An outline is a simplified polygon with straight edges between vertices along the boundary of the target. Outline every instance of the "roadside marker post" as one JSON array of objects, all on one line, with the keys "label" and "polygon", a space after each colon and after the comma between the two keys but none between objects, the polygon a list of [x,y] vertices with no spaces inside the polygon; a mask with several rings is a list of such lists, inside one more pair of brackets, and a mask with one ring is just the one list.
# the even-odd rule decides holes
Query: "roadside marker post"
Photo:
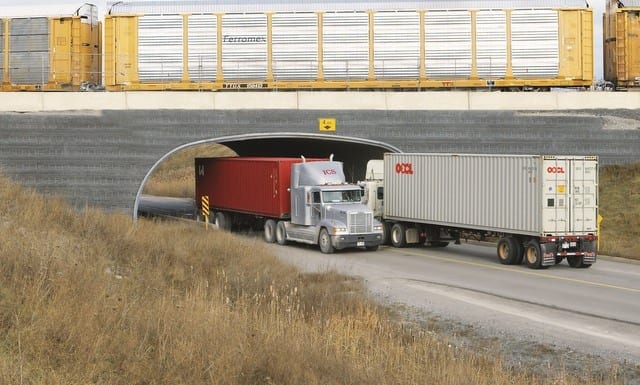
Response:
[{"label": "roadside marker post", "polygon": [[203,195],[201,199],[202,213],[205,219],[205,229],[208,230],[209,217],[210,213],[209,206],[209,198],[207,195]]}]

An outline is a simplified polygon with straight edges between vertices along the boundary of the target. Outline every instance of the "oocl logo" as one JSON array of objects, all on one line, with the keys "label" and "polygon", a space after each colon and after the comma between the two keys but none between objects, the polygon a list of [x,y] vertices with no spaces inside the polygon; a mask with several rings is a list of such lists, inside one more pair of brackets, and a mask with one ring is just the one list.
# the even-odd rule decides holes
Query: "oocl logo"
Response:
[{"label": "oocl logo", "polygon": [[547,168],[547,173],[554,174],[564,174],[565,172],[562,166],[551,166]]},{"label": "oocl logo", "polygon": [[397,163],[395,167],[395,169],[396,173],[401,174],[413,175],[414,171],[413,173],[412,163]]}]

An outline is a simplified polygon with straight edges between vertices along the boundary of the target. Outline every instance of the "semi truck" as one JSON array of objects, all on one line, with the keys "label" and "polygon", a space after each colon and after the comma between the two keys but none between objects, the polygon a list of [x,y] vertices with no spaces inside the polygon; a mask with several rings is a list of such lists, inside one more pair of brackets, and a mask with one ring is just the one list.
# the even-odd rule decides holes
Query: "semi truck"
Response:
[{"label": "semi truck", "polygon": [[324,254],[347,248],[363,248],[370,251],[377,250],[382,241],[382,224],[375,219],[371,210],[361,202],[361,190],[358,185],[346,182],[342,162],[334,161],[333,155],[326,159],[287,158],[279,157],[245,157],[195,158],[195,198],[199,212],[203,210],[203,202],[208,202],[209,214],[218,228],[225,230],[254,228],[263,229],[265,241],[285,245],[290,241],[318,245]]},{"label": "semi truck", "polygon": [[539,269],[560,263],[566,258],[571,267],[586,268],[595,263],[597,254],[598,206],[598,158],[593,156],[505,155],[386,153],[383,158],[369,161],[367,165],[366,180],[359,183],[363,189],[363,202],[369,206],[384,228],[384,242],[399,247],[415,244],[443,247],[452,242],[459,244],[461,238],[494,239],[497,244],[497,255],[500,262],[508,265],[524,263],[532,268]]}]

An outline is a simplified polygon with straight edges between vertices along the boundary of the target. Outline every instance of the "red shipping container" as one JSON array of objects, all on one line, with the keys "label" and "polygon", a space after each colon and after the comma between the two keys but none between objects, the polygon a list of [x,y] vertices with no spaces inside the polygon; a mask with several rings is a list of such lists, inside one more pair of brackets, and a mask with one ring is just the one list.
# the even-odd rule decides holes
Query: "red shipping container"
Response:
[{"label": "red shipping container", "polygon": [[[274,218],[290,218],[291,206],[290,197],[291,165],[302,162],[301,158],[231,157],[225,158],[195,158],[196,203],[201,210],[201,196],[208,196],[210,209],[236,212]],[[315,161],[327,159],[307,159],[307,161]]]}]

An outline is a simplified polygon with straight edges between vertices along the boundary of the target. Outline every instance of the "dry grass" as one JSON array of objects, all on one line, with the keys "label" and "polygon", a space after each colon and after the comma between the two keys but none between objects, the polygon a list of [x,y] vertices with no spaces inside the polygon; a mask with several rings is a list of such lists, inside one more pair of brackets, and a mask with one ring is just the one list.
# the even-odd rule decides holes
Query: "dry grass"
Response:
[{"label": "dry grass", "polygon": [[640,163],[628,165],[613,165],[602,167],[600,173],[600,183],[599,187],[600,199],[599,203],[600,213],[604,219],[601,225],[600,248],[600,254],[636,259],[640,259],[640,245],[637,241],[640,237]]},{"label": "dry grass", "polygon": [[0,384],[58,385],[213,384],[526,384],[613,384],[614,379],[584,381],[561,373],[539,380],[526,373],[504,370],[497,359],[450,346],[448,342],[423,328],[395,322],[390,314],[366,299],[361,283],[335,273],[303,274],[279,263],[276,257],[260,251],[264,244],[214,231],[207,232],[188,223],[132,222],[128,217],[91,210],[78,214],[61,200],[46,200],[0,178]]},{"label": "dry grass", "polygon": [[237,156],[234,152],[227,147],[219,144],[212,143],[193,147],[177,152],[161,163],[151,176],[144,188],[144,194],[172,197],[193,197],[195,194],[195,184],[194,157],[210,157]]}]

